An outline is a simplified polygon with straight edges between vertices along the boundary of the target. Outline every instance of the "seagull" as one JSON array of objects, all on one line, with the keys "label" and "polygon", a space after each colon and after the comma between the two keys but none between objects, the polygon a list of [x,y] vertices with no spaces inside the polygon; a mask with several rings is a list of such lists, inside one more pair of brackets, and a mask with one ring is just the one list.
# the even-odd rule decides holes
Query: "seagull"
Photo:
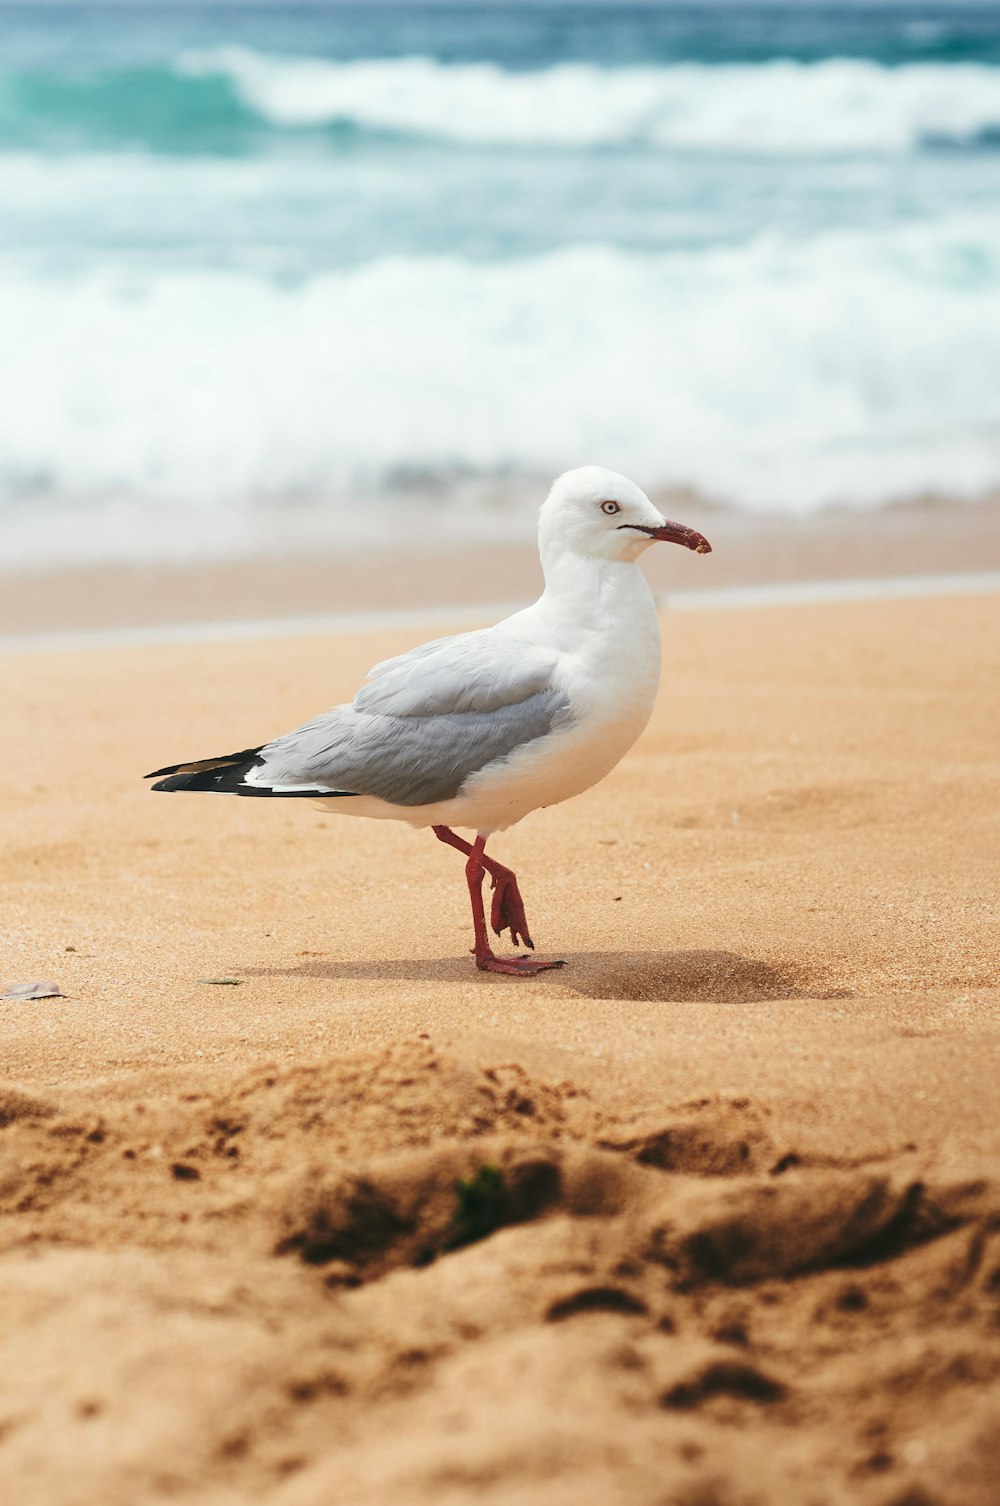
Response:
[{"label": "seagull", "polygon": [[[652,712],[660,676],[660,635],[653,595],[637,561],[655,541],[673,542],[704,555],[712,548],[700,532],[665,519],[637,485],[611,470],[585,465],[557,478],[540,510],[538,535],[545,590],[534,604],[485,629],[439,638],[374,666],[352,703],[339,705],[275,740],[230,755],[178,764],[154,771],[155,791],[206,791],[250,797],[309,798],[327,812],[405,821],[463,853],[474,926],[473,953],[478,970],[527,976],[564,965],[560,960],[497,956],[490,945],[482,893],[485,873],[492,881],[491,925],[497,937],[507,930],[513,947],[534,950],[515,873],[485,853],[486,841],[531,813],[582,793],[609,773],[641,734]],[[471,844],[454,831],[455,826],[476,833]]]}]

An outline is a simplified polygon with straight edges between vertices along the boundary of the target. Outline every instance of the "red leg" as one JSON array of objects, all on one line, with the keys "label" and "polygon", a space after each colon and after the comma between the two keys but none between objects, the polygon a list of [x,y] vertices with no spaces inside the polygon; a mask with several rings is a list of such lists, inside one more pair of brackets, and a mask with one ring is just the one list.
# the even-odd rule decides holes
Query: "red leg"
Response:
[{"label": "red leg", "polygon": [[491,919],[496,935],[509,926],[513,943],[517,946],[519,935],[529,947],[534,947],[528,936],[523,907],[515,878],[511,870],[485,857],[485,837],[479,837],[473,845],[467,843],[445,826],[435,826],[433,830],[438,839],[467,854],[466,874],[472,906],[475,935],[474,953],[479,970],[518,974],[531,974],[563,965],[562,961],[544,961],[524,957],[506,960],[497,958],[489,945],[482,894],[483,873],[488,870],[493,878],[494,894]]},{"label": "red leg", "polygon": [[486,860],[484,855],[484,864],[492,879],[493,896],[491,907],[491,926],[496,935],[500,936],[505,929],[509,929],[511,942],[514,947],[522,944],[534,951],[534,944],[528,931],[525,913],[516,878],[512,871],[500,864]]},{"label": "red leg", "polygon": [[[506,928],[510,930],[512,945],[517,946],[522,944],[534,951],[534,944],[529,933],[523,904],[515,874],[510,869],[487,856],[484,851],[481,856],[484,868],[491,875],[493,892],[491,911],[491,927],[499,937]],[[448,828],[443,826],[434,826],[433,830],[438,839],[470,857],[473,847]]]}]

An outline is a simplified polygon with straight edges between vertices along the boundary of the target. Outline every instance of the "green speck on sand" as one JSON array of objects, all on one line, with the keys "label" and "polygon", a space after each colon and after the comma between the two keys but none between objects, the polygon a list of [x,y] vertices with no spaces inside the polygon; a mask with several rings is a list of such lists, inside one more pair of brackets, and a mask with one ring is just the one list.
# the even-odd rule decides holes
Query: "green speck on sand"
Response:
[{"label": "green speck on sand", "polygon": [[204,984],[222,986],[239,986],[242,980],[230,977],[213,977],[199,979],[198,981]]},{"label": "green speck on sand", "polygon": [[509,1201],[501,1168],[491,1164],[483,1164],[472,1178],[456,1182],[455,1189],[457,1203],[447,1247],[454,1249],[483,1239],[507,1222],[509,1211]]}]

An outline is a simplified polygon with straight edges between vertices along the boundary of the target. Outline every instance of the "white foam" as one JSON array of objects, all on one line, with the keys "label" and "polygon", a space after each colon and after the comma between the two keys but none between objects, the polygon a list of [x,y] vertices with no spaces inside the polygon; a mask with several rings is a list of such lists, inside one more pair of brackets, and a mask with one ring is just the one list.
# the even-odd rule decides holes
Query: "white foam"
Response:
[{"label": "white foam", "polygon": [[[101,557],[263,542],[345,530],[369,539],[399,529],[399,515],[370,505],[401,474],[547,475],[593,458],[646,482],[693,485],[746,507],[804,512],[830,502],[870,503],[930,489],[971,496],[1000,481],[1000,216],[862,235],[846,234],[805,242],[769,237],[732,250],[652,256],[585,248],[517,262],[477,265],[449,258],[389,260],[283,287],[245,273],[1,277],[0,480],[5,558]],[[448,517],[451,529],[481,532],[485,515],[472,507]]]},{"label": "white foam", "polygon": [[932,138],[962,143],[1000,125],[1000,69],[986,65],[918,63],[889,68],[865,59],[830,59],[810,64],[781,59],[764,63],[600,68],[590,64],[564,64],[533,72],[508,72],[490,63],[446,64],[422,57],[341,62],[260,54],[237,46],[184,55],[177,68],[188,75],[223,75],[231,80],[244,103],[276,126],[301,127],[337,122],[456,141],[521,145],[588,146],[645,142],[658,147],[796,154],[854,151],[907,151]]}]

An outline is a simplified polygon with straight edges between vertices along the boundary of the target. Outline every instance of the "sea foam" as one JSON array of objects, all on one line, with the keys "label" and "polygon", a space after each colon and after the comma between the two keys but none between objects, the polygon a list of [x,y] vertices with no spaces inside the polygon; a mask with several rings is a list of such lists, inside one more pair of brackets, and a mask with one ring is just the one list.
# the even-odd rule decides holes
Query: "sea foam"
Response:
[{"label": "sea foam", "polygon": [[592,64],[563,64],[532,72],[511,72],[490,63],[446,64],[430,58],[374,59],[347,62],[265,55],[244,48],[228,47],[183,55],[177,71],[191,78],[221,77],[231,81],[244,105],[276,127],[302,127],[341,123],[367,129],[478,144],[571,147],[629,145],[749,153],[903,152],[928,144],[965,145],[1000,133],[1000,69],[982,64],[914,64],[889,68],[870,60],[837,58],[811,63],[777,59],[766,63],[602,68]]},{"label": "sea foam", "polygon": [[242,504],[321,499],[337,507],[413,478],[551,473],[590,459],[633,473],[647,483],[691,484],[742,506],[805,511],[833,500],[869,503],[930,488],[969,494],[1000,481],[1000,342],[1000,221],[999,217],[868,235],[842,234],[802,243],[770,237],[733,250],[648,256],[584,247],[523,261],[477,265],[451,258],[386,259],[285,287],[246,272],[5,279],[0,285],[0,319],[8,358],[0,369],[0,487],[9,507],[28,498],[38,519],[50,504],[136,503],[164,517],[179,503],[200,508],[206,525],[239,529]]}]

